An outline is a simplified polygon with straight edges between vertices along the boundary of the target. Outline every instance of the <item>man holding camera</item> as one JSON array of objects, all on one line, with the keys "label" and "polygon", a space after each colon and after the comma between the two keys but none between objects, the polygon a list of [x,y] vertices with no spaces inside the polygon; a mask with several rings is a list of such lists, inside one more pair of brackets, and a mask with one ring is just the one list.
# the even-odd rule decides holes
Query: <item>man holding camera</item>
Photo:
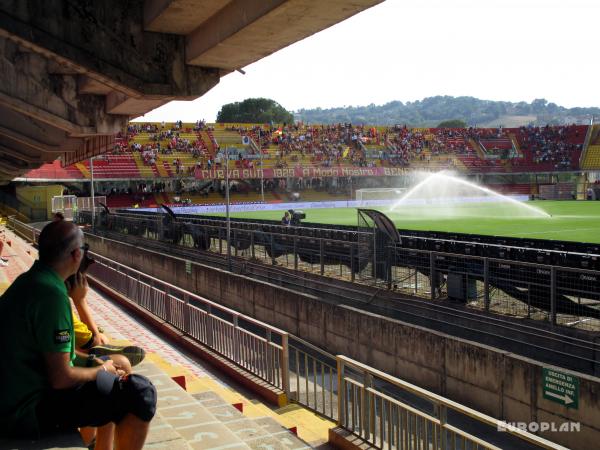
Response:
[{"label": "man holding camera", "polygon": [[74,361],[74,365],[89,367],[101,364],[101,360],[112,359],[117,366],[121,366],[127,373],[132,367],[140,363],[145,357],[145,350],[138,346],[123,346],[111,345],[108,337],[104,334],[104,330],[96,324],[87,301],[88,286],[85,271],[81,271],[66,282],[69,295],[73,301],[79,317],[73,313],[74,337],[77,357]]},{"label": "man holding camera", "polygon": [[[137,374],[125,376],[110,359],[97,367],[74,367],[75,343],[71,308],[65,280],[77,272],[84,254],[83,232],[71,222],[55,221],[45,227],[38,238],[39,258],[29,271],[19,276],[0,299],[0,342],[4,348],[3,361],[0,367],[0,436],[20,436],[33,438],[59,430],[72,430],[82,427],[100,427],[114,422],[117,448],[142,449],[156,406],[156,390],[149,380]],[[80,289],[78,293],[72,289],[71,295],[85,295],[87,289]]]},{"label": "man holding camera", "polygon": [[[77,273],[69,277],[65,282],[69,296],[73,301],[79,316],[72,314],[76,354],[76,358],[72,363],[77,366],[90,367],[101,364],[108,359],[112,359],[116,367],[122,369],[129,374],[132,367],[140,363],[145,358],[145,351],[141,347],[133,346],[115,346],[109,344],[109,340],[104,334],[103,329],[97,326],[87,302],[87,292],[88,288],[86,274],[88,268],[94,261],[88,254],[89,246],[85,243],[82,248],[83,256]],[[64,220],[63,213],[56,212],[52,221],[59,221]]]}]

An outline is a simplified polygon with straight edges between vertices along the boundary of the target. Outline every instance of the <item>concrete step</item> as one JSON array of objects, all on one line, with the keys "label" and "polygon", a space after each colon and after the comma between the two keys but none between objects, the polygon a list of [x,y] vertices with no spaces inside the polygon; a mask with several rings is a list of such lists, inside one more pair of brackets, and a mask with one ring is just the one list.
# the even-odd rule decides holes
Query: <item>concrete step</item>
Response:
[{"label": "concrete step", "polygon": [[271,417],[247,418],[236,408],[229,404],[217,394],[213,392],[203,392],[193,395],[193,397],[219,419],[251,448],[270,449],[305,449],[310,447],[293,433],[283,427]]},{"label": "concrete step", "polygon": [[156,386],[158,393],[158,404],[156,416],[151,426],[151,430],[145,447],[155,449],[159,448],[170,449],[215,449],[219,448],[291,450],[311,448],[305,443],[270,417],[250,419],[214,392],[207,392],[191,395],[184,390],[164,372],[151,363],[145,362],[136,368],[136,372],[147,376]]},{"label": "concrete step", "polygon": [[87,450],[87,447],[85,447],[79,433],[74,432],[72,433],[63,433],[51,436],[35,441],[31,440],[11,439],[0,439],[0,449],[7,450],[40,450],[44,449],[55,450],[59,449],[64,450]]}]

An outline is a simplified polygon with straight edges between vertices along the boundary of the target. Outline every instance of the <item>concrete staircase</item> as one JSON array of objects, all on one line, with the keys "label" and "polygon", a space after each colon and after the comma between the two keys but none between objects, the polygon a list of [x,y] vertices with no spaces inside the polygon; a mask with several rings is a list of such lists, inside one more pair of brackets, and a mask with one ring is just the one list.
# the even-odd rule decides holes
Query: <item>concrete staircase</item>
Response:
[{"label": "concrete staircase", "polygon": [[155,163],[156,170],[159,176],[163,178],[167,178],[170,177],[170,176],[165,166],[165,162],[160,155],[158,158],[157,156],[156,165]]},{"label": "concrete staircase", "polygon": [[139,152],[132,152],[132,156],[135,162],[139,172],[142,177],[155,178],[157,175],[156,165],[151,166],[144,164],[142,157]]},{"label": "concrete staircase", "polygon": [[[180,450],[203,449],[261,449],[294,450],[312,448],[290,431],[283,427],[271,417],[248,418],[240,411],[244,409],[242,403],[231,405],[215,392],[211,391],[202,392],[192,395],[184,390],[181,385],[153,363],[145,361],[136,368],[135,372],[147,376],[154,384],[158,393],[157,412],[151,424],[149,433],[144,448],[149,449]],[[81,438],[77,433],[63,433],[37,441],[0,439],[0,448],[20,450],[59,449],[84,450]],[[178,377],[180,382],[185,377]]]},{"label": "concrete staircase", "polygon": [[590,142],[589,140],[590,145],[600,145],[600,124],[594,124],[591,131]]},{"label": "concrete staircase", "polygon": [[594,144],[596,145],[589,145],[583,158],[582,163],[582,169],[591,170],[595,170],[600,169],[600,145]]},{"label": "concrete staircase", "polygon": [[212,140],[209,135],[206,131],[201,131],[199,134],[200,138],[204,143],[206,146],[208,150],[209,156],[214,157],[216,153],[216,149],[214,145]]},{"label": "concrete staircase", "polygon": [[468,145],[476,152],[477,156],[481,159],[485,159],[485,155],[482,148],[481,147],[473,138],[469,138],[467,141]]},{"label": "concrete staircase", "polygon": [[218,129],[211,132],[218,145],[223,149],[227,146],[236,146],[243,147],[242,142],[241,143],[242,137],[237,131],[219,130]]},{"label": "concrete staircase", "polygon": [[513,146],[515,149],[519,157],[523,157],[524,156],[522,151],[521,150],[519,142],[515,134],[513,133],[509,133],[509,137],[512,142]]},{"label": "concrete staircase", "polygon": [[163,160],[162,163],[162,165],[168,177],[172,177],[173,175],[173,171],[171,167],[167,161]]},{"label": "concrete staircase", "polygon": [[247,417],[239,410],[243,410],[243,404],[231,405],[214,391],[202,392],[192,395],[187,392],[167,374],[151,362],[145,362],[136,368],[136,372],[145,375],[154,383],[158,392],[158,408],[146,443],[145,448],[172,450],[187,449],[201,449],[205,450],[221,448],[244,449],[279,449],[286,450],[311,448],[290,431],[284,428],[271,417],[253,418]]},{"label": "concrete staircase", "polygon": [[86,179],[91,179],[91,174],[87,167],[83,164],[81,163],[76,163],[75,165],[81,172]]},{"label": "concrete staircase", "polygon": [[457,157],[454,157],[453,159],[454,165],[456,169],[462,172],[468,172],[468,168],[467,167],[461,159]]},{"label": "concrete staircase", "polygon": [[69,433],[60,433],[37,441],[20,439],[0,439],[0,448],[4,450],[39,450],[43,449],[52,450],[85,450],[88,448],[83,446],[83,442],[78,432],[71,432]]}]

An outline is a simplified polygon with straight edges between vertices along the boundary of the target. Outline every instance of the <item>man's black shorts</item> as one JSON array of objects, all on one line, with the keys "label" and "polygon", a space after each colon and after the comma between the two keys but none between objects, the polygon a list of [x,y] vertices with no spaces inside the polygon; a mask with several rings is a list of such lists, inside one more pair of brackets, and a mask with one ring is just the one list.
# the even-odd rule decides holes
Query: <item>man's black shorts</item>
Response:
[{"label": "man's black shorts", "polygon": [[130,413],[147,422],[151,420],[156,410],[156,389],[148,379],[138,374],[133,374],[123,379],[116,379],[108,392],[102,392],[95,380],[74,388],[61,390],[50,390],[46,392],[37,408],[37,415],[39,427],[42,434],[50,433],[59,430],[69,430],[87,426],[98,427],[112,422],[119,423],[126,415]]}]

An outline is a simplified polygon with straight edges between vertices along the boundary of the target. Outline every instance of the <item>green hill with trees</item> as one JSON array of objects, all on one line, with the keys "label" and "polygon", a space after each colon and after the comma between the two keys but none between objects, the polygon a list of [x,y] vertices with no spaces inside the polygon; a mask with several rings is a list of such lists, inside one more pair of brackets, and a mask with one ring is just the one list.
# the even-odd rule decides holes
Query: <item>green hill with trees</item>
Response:
[{"label": "green hill with trees", "polygon": [[544,99],[537,99],[529,103],[523,101],[517,103],[501,101],[482,100],[472,97],[435,96],[412,102],[393,101],[383,105],[349,106],[324,109],[299,109],[294,115],[296,120],[315,124],[349,122],[356,124],[372,124],[385,125],[404,124],[412,126],[434,127],[442,122],[455,120],[464,122],[469,126],[515,126],[532,124],[536,125],[555,124],[588,123],[592,115],[600,116],[600,108],[594,107],[585,108],[581,107],[567,108],[555,104]]}]

